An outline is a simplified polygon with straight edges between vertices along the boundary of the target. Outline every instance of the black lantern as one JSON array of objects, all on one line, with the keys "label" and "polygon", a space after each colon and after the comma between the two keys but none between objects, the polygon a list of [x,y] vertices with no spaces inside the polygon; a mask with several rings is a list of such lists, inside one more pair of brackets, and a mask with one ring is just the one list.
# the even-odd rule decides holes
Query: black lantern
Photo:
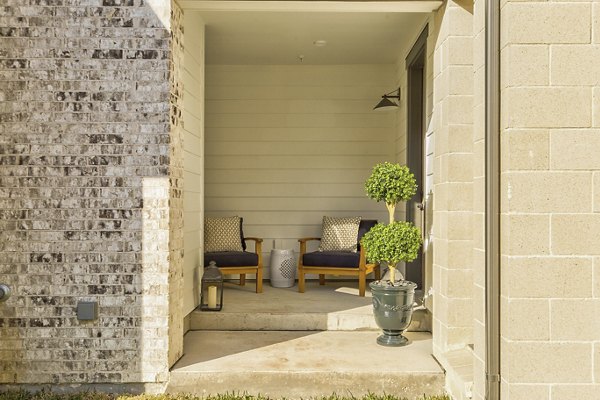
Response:
[{"label": "black lantern", "polygon": [[223,277],[221,272],[214,261],[210,261],[208,266],[204,270],[203,276],[201,282],[201,302],[200,309],[203,311],[219,311],[222,309],[223,299]]}]

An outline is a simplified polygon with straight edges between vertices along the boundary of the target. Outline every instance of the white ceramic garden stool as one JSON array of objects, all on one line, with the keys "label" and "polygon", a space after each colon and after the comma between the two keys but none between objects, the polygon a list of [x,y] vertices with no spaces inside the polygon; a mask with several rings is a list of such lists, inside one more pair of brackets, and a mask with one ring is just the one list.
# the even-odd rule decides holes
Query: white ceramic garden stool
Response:
[{"label": "white ceramic garden stool", "polygon": [[296,265],[294,253],[293,249],[272,249],[270,257],[270,278],[271,286],[279,288],[284,288],[291,287],[295,284],[296,269]]}]

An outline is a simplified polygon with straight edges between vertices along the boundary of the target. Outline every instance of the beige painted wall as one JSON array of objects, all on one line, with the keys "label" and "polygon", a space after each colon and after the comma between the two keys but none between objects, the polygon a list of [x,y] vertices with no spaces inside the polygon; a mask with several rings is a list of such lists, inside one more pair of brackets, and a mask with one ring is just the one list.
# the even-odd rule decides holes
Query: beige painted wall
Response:
[{"label": "beige painted wall", "polygon": [[600,20],[600,3],[589,1],[567,3],[560,2],[504,1],[502,8],[502,165],[502,353],[502,398],[534,400],[597,399],[600,391],[600,250],[598,235],[600,228],[600,157]]},{"label": "beige painted wall", "polygon": [[206,215],[239,215],[243,217],[245,235],[264,238],[265,265],[270,264],[268,255],[273,247],[298,250],[298,237],[320,236],[321,222],[323,215],[386,219],[385,206],[368,199],[364,193],[364,183],[375,163],[394,160],[394,114],[373,112],[372,108],[383,93],[393,90],[395,79],[393,65],[361,65],[327,66],[300,65],[240,66],[208,65],[207,69],[206,90]]},{"label": "beige painted wall", "polygon": [[185,16],[185,46],[183,79],[184,91],[184,107],[183,111],[184,131],[184,227],[184,265],[183,276],[184,315],[190,313],[199,302],[199,282],[202,270],[203,216],[204,194],[203,190],[204,182],[204,34],[204,25],[200,23],[201,19],[192,11],[186,11]]}]

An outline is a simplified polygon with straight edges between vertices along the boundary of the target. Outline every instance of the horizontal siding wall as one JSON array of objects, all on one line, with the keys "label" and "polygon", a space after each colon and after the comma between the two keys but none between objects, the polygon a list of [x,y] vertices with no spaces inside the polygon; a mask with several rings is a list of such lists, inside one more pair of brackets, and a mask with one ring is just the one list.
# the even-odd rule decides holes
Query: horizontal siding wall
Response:
[{"label": "horizontal siding wall", "polygon": [[383,65],[311,66],[227,66],[207,65],[206,94],[206,154],[205,205],[206,215],[217,216],[238,215],[244,218],[245,235],[265,238],[263,245],[265,265],[269,264],[269,253],[272,248],[298,249],[298,237],[320,236],[322,216],[358,216],[386,220],[385,206],[367,198],[364,192],[364,183],[375,163],[394,160],[394,114],[373,112],[372,108],[382,94],[393,89],[395,67]]},{"label": "horizontal siding wall", "polygon": [[204,201],[203,190],[204,151],[203,147],[204,133],[204,26],[198,23],[197,17],[192,13],[186,13],[185,20],[185,30],[186,34],[183,84],[184,82],[184,108],[183,112],[184,128],[184,262],[184,315],[190,313],[199,302],[199,285],[202,267],[203,219],[203,205]]}]

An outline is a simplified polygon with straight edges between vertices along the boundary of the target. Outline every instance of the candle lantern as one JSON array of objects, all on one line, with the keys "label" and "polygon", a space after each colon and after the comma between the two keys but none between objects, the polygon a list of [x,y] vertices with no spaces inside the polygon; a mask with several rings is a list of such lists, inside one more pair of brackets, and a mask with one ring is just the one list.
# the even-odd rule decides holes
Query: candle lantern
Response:
[{"label": "candle lantern", "polygon": [[203,276],[201,282],[201,302],[200,309],[203,311],[219,311],[222,309],[223,301],[223,277],[221,272],[214,261],[210,261],[208,266],[204,270]]}]

